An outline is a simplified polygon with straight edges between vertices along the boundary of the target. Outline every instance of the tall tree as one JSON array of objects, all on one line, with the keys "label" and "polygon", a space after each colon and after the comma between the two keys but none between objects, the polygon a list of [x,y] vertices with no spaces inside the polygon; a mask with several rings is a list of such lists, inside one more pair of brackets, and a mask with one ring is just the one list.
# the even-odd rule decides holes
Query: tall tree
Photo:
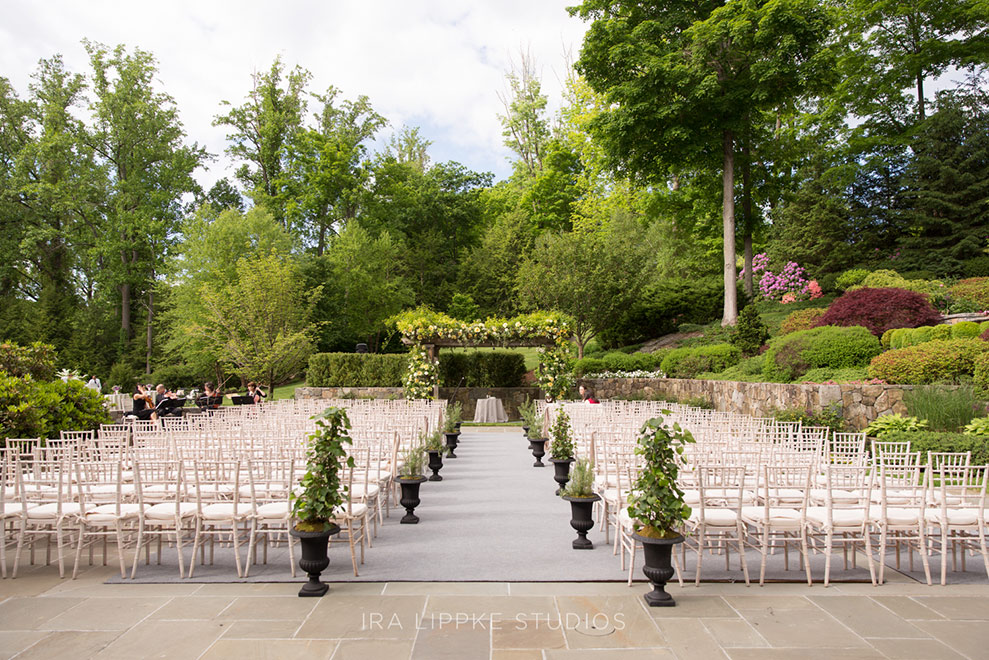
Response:
[{"label": "tall tree", "polygon": [[255,72],[252,76],[253,85],[244,103],[235,107],[228,101],[222,101],[223,105],[230,108],[226,114],[215,116],[213,124],[231,128],[227,138],[231,143],[226,152],[234,158],[243,162],[235,175],[256,204],[265,205],[280,222],[285,222],[284,202],[278,184],[285,165],[288,145],[295,135],[302,130],[307,106],[305,88],[312,74],[298,66],[286,74],[281,58],[277,56],[267,72]]},{"label": "tall tree", "polygon": [[313,326],[310,319],[315,298],[320,291],[304,291],[298,268],[291,260],[274,255],[238,260],[236,279],[217,287],[205,286],[200,289],[205,313],[200,331],[213,348],[214,352],[232,365],[234,372],[246,379],[267,383],[269,390],[297,376],[303,369],[312,349]]},{"label": "tall tree", "polygon": [[545,114],[547,98],[541,91],[541,84],[535,69],[535,65],[530,53],[522,52],[518,68],[513,64],[512,70],[505,75],[509,90],[498,95],[504,108],[505,115],[498,114],[503,127],[504,144],[519,156],[519,166],[526,175],[534,178],[542,169],[546,145],[550,137],[550,130]]},{"label": "tall tree", "polygon": [[199,190],[191,174],[206,158],[206,151],[197,145],[184,145],[185,134],[172,97],[154,89],[153,82],[158,70],[151,53],[137,49],[129,54],[122,45],[110,50],[98,43],[85,41],[93,72],[93,101],[94,127],[86,140],[105,171],[105,187],[100,212],[104,230],[96,247],[103,259],[102,279],[119,291],[121,340],[127,344],[134,336],[132,318],[136,301],[143,296],[146,325],[145,368],[150,373],[154,344],[153,331],[155,310],[154,283],[177,240],[177,231],[182,212],[182,195]]},{"label": "tall tree", "polygon": [[916,0],[909,2],[894,0],[852,0],[848,14],[851,34],[855,36],[846,61],[847,73],[842,87],[861,116],[885,114],[884,108],[901,96],[903,90],[914,88],[915,123],[926,117],[925,87],[928,80],[939,76],[950,67],[984,66],[989,59],[989,4],[981,0]]},{"label": "tall tree", "polygon": [[585,39],[577,67],[596,91],[604,94],[611,106],[592,123],[592,131],[601,139],[613,165],[621,171],[646,180],[665,184],[678,169],[713,165],[720,153],[722,180],[723,259],[725,294],[723,324],[733,324],[737,318],[735,232],[735,151],[737,135],[747,115],[761,109],[777,107],[805,93],[811,86],[827,81],[833,58],[826,46],[833,22],[827,8],[814,0],[744,0],[736,2],[693,2],[677,0],[643,3],[630,0],[586,0],[571,11],[592,22]]},{"label": "tall tree", "polygon": [[314,244],[316,255],[323,255],[328,235],[334,232],[334,226],[356,216],[358,196],[368,177],[367,142],[387,123],[384,117],[375,112],[365,95],[354,101],[335,102],[340,90],[330,87],[324,95],[314,95],[322,104],[315,127],[296,132],[288,144],[286,168],[276,181],[284,202],[286,215],[296,232]]},{"label": "tall tree", "polygon": [[615,317],[638,296],[651,257],[642,238],[642,228],[633,218],[614,218],[604,230],[563,233],[546,233],[539,238],[530,256],[519,268],[516,284],[523,307],[558,310],[571,316],[574,323],[574,337],[578,347],[578,357],[582,357],[587,343],[612,323]]},{"label": "tall tree", "polygon": [[424,173],[429,167],[430,161],[428,150],[433,143],[421,136],[419,127],[403,126],[401,130],[392,135],[389,139],[386,152],[389,157],[394,157],[396,161],[413,165]]}]

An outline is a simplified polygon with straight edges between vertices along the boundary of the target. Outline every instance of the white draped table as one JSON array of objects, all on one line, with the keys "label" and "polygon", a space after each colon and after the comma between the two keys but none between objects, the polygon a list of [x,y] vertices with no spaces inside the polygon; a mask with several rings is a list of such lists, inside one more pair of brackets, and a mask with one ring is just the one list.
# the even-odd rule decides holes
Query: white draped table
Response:
[{"label": "white draped table", "polygon": [[503,405],[500,399],[493,397],[488,397],[477,401],[474,419],[474,423],[503,423],[509,421]]}]

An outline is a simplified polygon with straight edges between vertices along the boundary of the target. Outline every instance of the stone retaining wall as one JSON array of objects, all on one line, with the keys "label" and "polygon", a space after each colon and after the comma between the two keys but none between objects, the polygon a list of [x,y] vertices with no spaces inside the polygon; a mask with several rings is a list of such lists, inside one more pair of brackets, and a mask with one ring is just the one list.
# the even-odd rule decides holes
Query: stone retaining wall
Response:
[{"label": "stone retaining wall", "polygon": [[861,430],[879,416],[892,413],[906,414],[906,409],[903,400],[903,393],[912,387],[899,385],[864,385],[846,384],[838,385],[759,383],[685,379],[610,378],[606,379],[581,379],[578,383],[590,386],[598,399],[631,398],[653,399],[668,398],[680,401],[701,396],[714,405],[717,410],[736,412],[758,417],[770,416],[773,409],[800,408],[818,411],[835,404],[840,404],[843,416],[855,430]]},{"label": "stone retaining wall", "polygon": [[[491,396],[501,400],[510,421],[519,420],[518,407],[528,398],[535,400],[542,395],[537,387],[519,387],[517,388],[440,388],[439,394],[441,399],[460,401],[463,406],[463,419],[470,422],[474,417],[477,400]],[[389,399],[402,399],[402,388],[360,387],[298,387],[295,392],[296,398],[303,399],[366,398]]]}]

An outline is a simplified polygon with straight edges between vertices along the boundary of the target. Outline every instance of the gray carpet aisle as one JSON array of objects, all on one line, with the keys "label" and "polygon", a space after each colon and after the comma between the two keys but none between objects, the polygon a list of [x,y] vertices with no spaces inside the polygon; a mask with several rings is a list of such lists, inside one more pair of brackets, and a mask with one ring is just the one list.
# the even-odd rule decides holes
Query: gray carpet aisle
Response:
[{"label": "gray carpet aisle", "polygon": [[[404,510],[393,508],[367,553],[358,578],[353,575],[347,542],[332,542],[329,568],[322,574],[325,581],[620,581],[628,578],[601,531],[591,530],[589,537],[596,545],[591,551],[572,551],[570,542],[577,536],[569,525],[570,505],[554,495],[553,467],[532,468],[533,459],[519,427],[465,427],[455,459],[445,459],[441,482],[425,482],[420,489],[419,525],[402,525],[398,522]],[[237,579],[232,550],[217,548],[214,566],[196,566],[194,582],[291,582],[287,549],[270,550],[267,564],[253,565],[248,580]],[[140,563],[135,582],[180,582],[175,548],[163,550],[162,565]],[[736,557],[729,573],[721,557],[705,555],[703,580],[742,580]],[[766,578],[776,581],[801,581],[796,554],[791,554],[790,571],[784,571],[782,555],[771,556]],[[844,570],[839,555],[833,561],[833,581],[868,581],[867,567]],[[823,578],[824,557],[816,555],[811,562],[815,582]],[[758,577],[759,555],[749,550],[748,563],[751,576]],[[685,580],[694,578],[692,553],[688,553]],[[956,574],[949,578],[952,582],[969,581]],[[109,582],[133,582],[115,575]],[[644,579],[637,565],[635,580]],[[888,570],[890,579],[896,579],[896,573]],[[184,552],[189,562],[189,547]]]}]

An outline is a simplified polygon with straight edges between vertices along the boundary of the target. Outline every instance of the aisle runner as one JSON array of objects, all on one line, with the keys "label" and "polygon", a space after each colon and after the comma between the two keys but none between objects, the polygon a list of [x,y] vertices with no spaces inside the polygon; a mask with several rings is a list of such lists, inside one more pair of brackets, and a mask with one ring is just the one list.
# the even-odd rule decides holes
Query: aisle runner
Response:
[{"label": "aisle runner", "polygon": [[[419,525],[399,525],[400,514],[394,506],[367,552],[359,577],[354,578],[347,542],[334,542],[330,549],[330,566],[323,574],[324,581],[620,581],[628,579],[602,532],[595,529],[589,535],[596,547],[589,551],[574,551],[570,544],[577,534],[569,527],[570,505],[554,495],[553,467],[532,468],[533,459],[518,427],[464,428],[456,459],[447,459],[441,474],[445,480],[422,484]],[[302,581],[303,575],[291,578],[287,549],[269,550],[267,564],[252,566],[249,582]],[[194,582],[238,582],[232,550],[217,548],[213,566],[196,565]],[[136,582],[179,582],[176,550],[164,549],[161,565],[139,563]],[[703,579],[741,581],[736,556],[728,573],[722,557],[705,555]],[[796,552],[791,554],[790,571],[784,571],[782,554],[770,558],[767,579],[801,582]],[[869,581],[867,566],[843,571],[839,554],[833,561],[833,581]],[[811,563],[815,581],[821,581],[825,559],[818,554]],[[749,573],[758,579],[759,555],[750,551],[748,557]],[[685,580],[693,577],[693,561],[689,552]],[[888,580],[905,579],[892,571],[887,571]],[[132,583],[115,576],[110,583]],[[636,580],[643,580],[640,566],[636,567]],[[188,563],[190,547],[184,551]]]}]

